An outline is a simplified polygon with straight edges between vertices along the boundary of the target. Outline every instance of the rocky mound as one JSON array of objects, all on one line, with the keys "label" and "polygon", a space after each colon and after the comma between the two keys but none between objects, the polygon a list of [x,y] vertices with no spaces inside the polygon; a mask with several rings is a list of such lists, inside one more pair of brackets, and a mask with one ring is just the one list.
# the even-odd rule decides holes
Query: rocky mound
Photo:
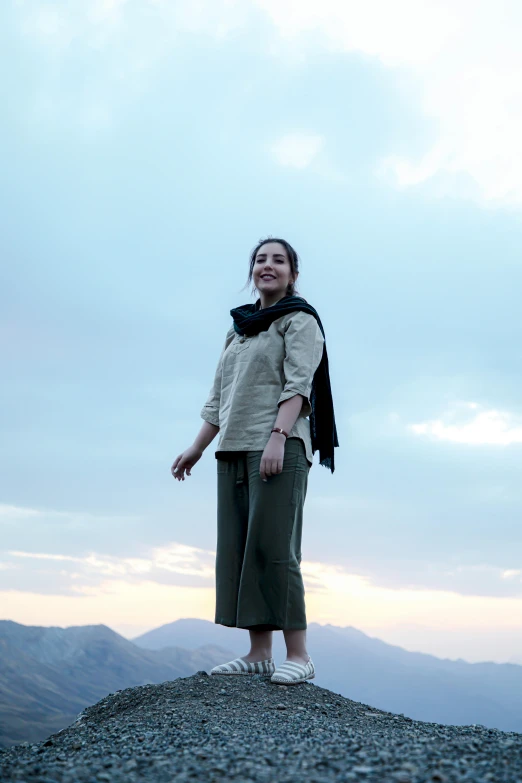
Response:
[{"label": "rocky mound", "polygon": [[233,780],[323,783],[330,781],[373,781],[380,783],[437,783],[503,781],[507,783],[522,783],[522,734],[505,732],[480,726],[449,726],[416,721],[355,702],[308,682],[293,687],[271,684],[268,676],[209,676],[203,670],[194,675],[154,685],[129,688],[110,695],[83,711],[72,725],[36,745],[23,744],[0,750],[0,778],[1,782],[78,783],[149,781],[156,783]]}]

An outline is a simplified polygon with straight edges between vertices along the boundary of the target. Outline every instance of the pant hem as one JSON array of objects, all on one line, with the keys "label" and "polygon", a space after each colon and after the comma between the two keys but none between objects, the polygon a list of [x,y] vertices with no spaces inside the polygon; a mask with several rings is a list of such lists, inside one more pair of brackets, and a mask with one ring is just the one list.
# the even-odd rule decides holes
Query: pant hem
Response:
[{"label": "pant hem", "polygon": [[[278,623],[268,621],[263,623],[251,623],[238,625],[237,622],[232,622],[221,619],[215,619],[215,624],[219,624],[228,627],[234,627],[247,630],[251,629],[254,630],[257,628],[260,630],[277,630],[281,631],[286,630],[307,630],[307,624],[302,623],[287,625],[282,625]],[[266,626],[266,628],[258,628],[261,626]]]}]

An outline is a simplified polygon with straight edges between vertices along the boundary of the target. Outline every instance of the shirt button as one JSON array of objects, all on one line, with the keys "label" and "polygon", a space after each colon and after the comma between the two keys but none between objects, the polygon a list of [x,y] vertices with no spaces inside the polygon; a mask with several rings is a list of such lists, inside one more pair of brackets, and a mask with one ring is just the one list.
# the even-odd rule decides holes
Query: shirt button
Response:
[{"label": "shirt button", "polygon": [[245,342],[246,337],[245,336],[241,336],[239,339],[239,343],[240,341],[241,343]]}]

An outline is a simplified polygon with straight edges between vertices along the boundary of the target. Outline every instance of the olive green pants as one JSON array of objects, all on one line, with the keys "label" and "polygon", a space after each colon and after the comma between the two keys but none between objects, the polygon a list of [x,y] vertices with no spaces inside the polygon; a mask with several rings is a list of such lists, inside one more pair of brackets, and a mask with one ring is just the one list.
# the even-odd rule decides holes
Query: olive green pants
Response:
[{"label": "olive green pants", "polygon": [[217,458],[217,496],[216,608],[215,623],[231,627],[263,630],[306,629],[305,593],[300,567],[303,512],[310,467],[302,440],[294,437],[286,439],[282,473],[267,477],[266,483],[261,479],[259,469],[263,451],[228,452],[226,458]]}]

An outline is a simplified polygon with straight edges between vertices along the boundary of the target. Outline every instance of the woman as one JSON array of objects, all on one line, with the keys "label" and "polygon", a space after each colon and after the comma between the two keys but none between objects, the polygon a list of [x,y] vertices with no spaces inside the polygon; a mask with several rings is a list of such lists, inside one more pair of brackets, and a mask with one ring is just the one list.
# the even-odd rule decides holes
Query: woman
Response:
[{"label": "woman", "polygon": [[[249,629],[251,649],[246,656],[213,668],[211,674],[270,674],[272,683],[296,684],[315,677],[314,665],[306,649],[306,621],[303,580],[300,569],[303,508],[307,489],[308,475],[316,449],[320,451],[320,463],[334,471],[334,446],[338,446],[323,327],[315,309],[296,293],[299,257],[288,241],[270,238],[261,241],[251,253],[248,282],[253,281],[260,299],[229,311],[234,321],[227,334],[208,399],[200,414],[205,421],[193,445],[177,457],[170,470],[175,478],[183,481],[216,435],[221,433],[217,448],[218,522],[216,565],[216,624]],[[272,631],[282,629],[287,647],[287,660],[276,670],[272,655]]]}]

